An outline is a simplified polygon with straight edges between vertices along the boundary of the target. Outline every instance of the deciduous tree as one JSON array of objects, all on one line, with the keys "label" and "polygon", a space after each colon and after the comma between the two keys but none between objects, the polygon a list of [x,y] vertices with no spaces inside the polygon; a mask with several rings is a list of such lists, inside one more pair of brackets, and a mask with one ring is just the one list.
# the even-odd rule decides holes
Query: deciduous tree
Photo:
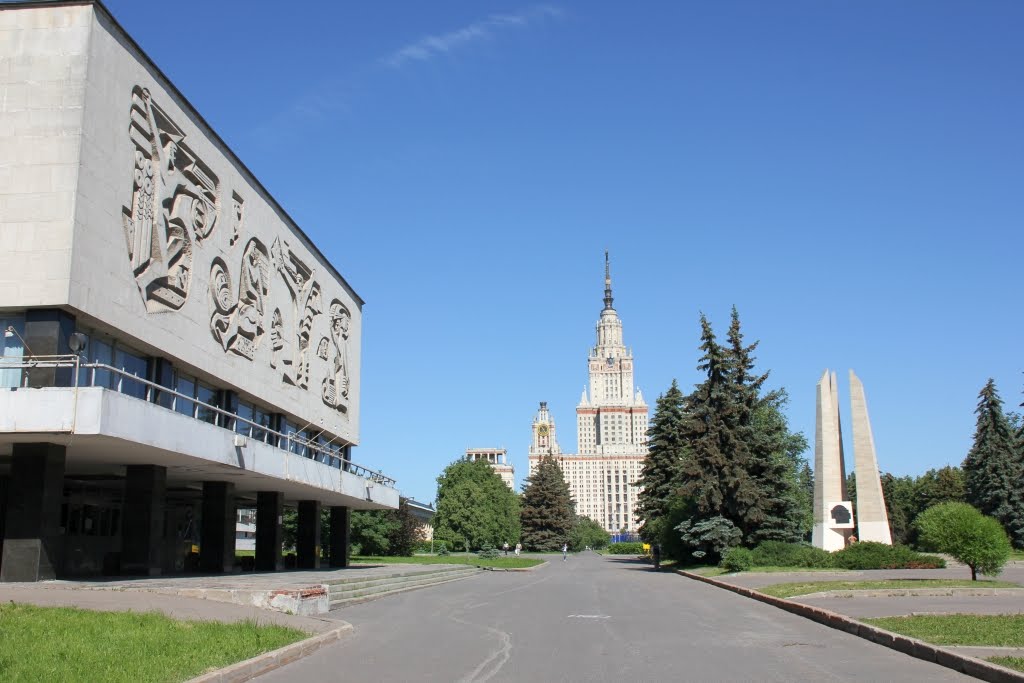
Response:
[{"label": "deciduous tree", "polygon": [[486,461],[458,460],[449,465],[438,478],[438,504],[434,520],[435,538],[459,544],[466,549],[478,549],[486,545],[498,548],[503,542],[520,537],[519,499]]}]

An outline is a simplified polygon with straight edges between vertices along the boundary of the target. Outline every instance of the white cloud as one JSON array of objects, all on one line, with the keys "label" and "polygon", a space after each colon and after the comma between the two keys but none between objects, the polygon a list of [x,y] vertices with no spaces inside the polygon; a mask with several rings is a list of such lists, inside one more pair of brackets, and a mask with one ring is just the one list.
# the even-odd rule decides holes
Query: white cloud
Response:
[{"label": "white cloud", "polygon": [[449,53],[468,44],[488,39],[496,32],[509,28],[524,28],[544,20],[560,16],[563,12],[556,7],[546,6],[537,6],[515,14],[496,14],[462,28],[438,35],[429,35],[403,47],[381,61],[389,66],[397,69],[411,62],[428,60],[436,56]]}]

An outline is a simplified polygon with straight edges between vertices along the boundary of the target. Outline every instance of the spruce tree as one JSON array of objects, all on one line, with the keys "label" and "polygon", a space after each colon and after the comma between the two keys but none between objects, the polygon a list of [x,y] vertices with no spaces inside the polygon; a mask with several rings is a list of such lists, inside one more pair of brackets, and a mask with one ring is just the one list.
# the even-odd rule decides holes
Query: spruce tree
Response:
[{"label": "spruce tree", "polygon": [[758,492],[747,472],[750,453],[738,430],[739,409],[730,376],[732,368],[728,352],[718,343],[710,323],[702,313],[701,318],[701,348],[703,355],[698,366],[705,374],[705,379],[685,401],[686,416],[683,432],[688,451],[682,463],[679,492],[686,501],[690,515],[687,521],[691,525],[721,516],[743,531],[747,524],[747,512],[755,503]]},{"label": "spruce tree", "polygon": [[645,540],[656,541],[661,534],[660,522],[667,516],[674,492],[678,485],[679,472],[685,448],[683,437],[683,396],[674,379],[669,389],[658,398],[648,435],[648,454],[644,461],[640,476],[634,485],[642,488],[637,497],[637,516],[642,522],[640,533]]},{"label": "spruce tree", "polygon": [[543,455],[536,468],[526,481],[526,486],[522,494],[521,516],[522,542],[526,549],[536,551],[559,551],[563,544],[569,542],[575,519],[575,508],[568,485],[561,469],[554,457],[550,455]]},{"label": "spruce tree", "polygon": [[963,463],[968,502],[985,514],[1000,521],[1017,548],[1024,547],[1024,467],[1018,438],[1013,432],[1009,421],[1003,412],[1002,403],[993,380],[989,379],[979,394],[976,428],[973,445]]}]

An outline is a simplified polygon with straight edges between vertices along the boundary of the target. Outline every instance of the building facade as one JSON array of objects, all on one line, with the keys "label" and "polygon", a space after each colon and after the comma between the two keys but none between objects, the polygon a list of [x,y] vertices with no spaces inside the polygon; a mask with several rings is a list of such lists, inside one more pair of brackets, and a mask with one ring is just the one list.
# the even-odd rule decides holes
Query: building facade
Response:
[{"label": "building facade", "polygon": [[596,342],[588,357],[589,385],[584,390],[576,410],[578,454],[563,454],[558,444],[554,421],[548,410],[546,402],[542,402],[532,424],[532,439],[528,456],[531,474],[542,456],[551,454],[559,462],[575,502],[577,513],[595,520],[611,533],[622,531],[635,532],[639,525],[636,514],[638,488],[633,485],[639,477],[647,451],[648,408],[639,389],[634,387],[634,367],[632,353],[623,343],[622,323],[614,307],[608,258],[606,253],[604,306],[596,327]]},{"label": "building facade", "polygon": [[107,573],[154,574],[191,569],[227,572],[235,564],[236,508],[255,508],[256,567],[280,569],[282,507],[298,507],[298,565],[320,565],[320,507],[332,508],[331,564],[345,564],[349,510],[397,508],[395,481],[352,462],[352,449],[359,441],[361,298],[154,63],[97,1],[0,4],[1,60],[16,67],[0,70],[0,206],[0,340],[0,582]]},{"label": "building facade", "polygon": [[465,453],[465,459],[469,461],[483,460],[489,463],[494,471],[500,476],[502,480],[511,490],[515,491],[514,468],[512,464],[508,463],[506,449],[500,448],[468,448]]}]

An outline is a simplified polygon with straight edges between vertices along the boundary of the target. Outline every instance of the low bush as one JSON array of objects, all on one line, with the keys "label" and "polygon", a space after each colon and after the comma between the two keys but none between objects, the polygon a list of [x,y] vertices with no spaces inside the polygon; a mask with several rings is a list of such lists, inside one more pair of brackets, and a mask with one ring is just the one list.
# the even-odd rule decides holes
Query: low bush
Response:
[{"label": "low bush", "polygon": [[448,556],[450,553],[445,542],[441,541],[442,542],[435,542],[435,551],[436,555],[441,556]]},{"label": "low bush", "polygon": [[751,550],[740,547],[735,547],[727,550],[724,554],[721,561],[720,566],[725,569],[731,572],[739,572],[749,570],[753,563],[753,554]]},{"label": "low bush", "polygon": [[796,543],[787,543],[779,541],[764,541],[752,551],[753,566],[762,566],[795,567],[808,568],[828,568],[833,566],[833,557],[828,551],[804,544]]},{"label": "low bush", "polygon": [[478,557],[481,559],[485,559],[489,560],[498,558],[500,554],[498,549],[494,548],[489,545],[484,545],[478,552]]},{"label": "low bush", "polygon": [[876,569],[925,569],[945,567],[945,560],[941,557],[919,553],[901,545],[888,545],[875,542],[865,541],[852,544],[843,549],[832,554],[834,566],[838,568],[859,570]]},{"label": "low bush", "polygon": [[613,543],[608,546],[608,551],[610,554],[623,555],[639,555],[644,553],[642,542],[620,542],[618,543]]}]

